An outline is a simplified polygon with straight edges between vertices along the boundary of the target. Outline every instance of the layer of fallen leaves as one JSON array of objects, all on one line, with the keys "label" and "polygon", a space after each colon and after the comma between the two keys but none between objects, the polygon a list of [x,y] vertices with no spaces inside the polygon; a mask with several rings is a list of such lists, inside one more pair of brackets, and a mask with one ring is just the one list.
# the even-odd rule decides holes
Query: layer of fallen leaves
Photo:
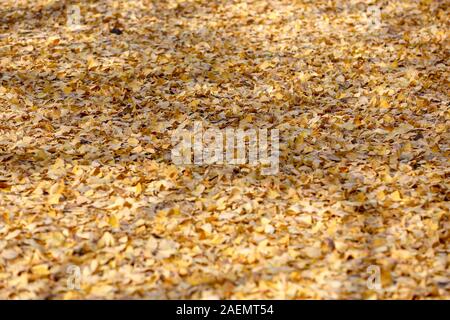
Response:
[{"label": "layer of fallen leaves", "polygon": [[[449,271],[449,130],[448,1],[416,0],[374,1],[204,0],[150,1],[146,0],[52,1],[1,0],[0,15],[0,298],[279,298],[450,298]],[[279,128],[281,140],[280,174],[261,177],[258,168],[221,166],[179,167],[170,163],[171,133],[181,124],[198,120],[223,128]],[[381,267],[382,291],[367,288],[367,268],[373,265]],[[81,29],[67,28],[67,9],[76,3],[81,7]],[[80,290],[70,290],[68,267],[81,267]],[[374,28],[366,14],[370,5],[381,6],[381,25]]]}]

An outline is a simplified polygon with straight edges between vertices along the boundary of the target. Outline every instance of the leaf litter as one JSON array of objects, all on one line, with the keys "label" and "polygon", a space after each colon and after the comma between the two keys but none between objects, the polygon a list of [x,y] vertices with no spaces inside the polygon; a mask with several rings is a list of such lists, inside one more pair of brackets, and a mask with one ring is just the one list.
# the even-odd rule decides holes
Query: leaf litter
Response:
[{"label": "leaf litter", "polygon": [[[0,298],[12,299],[148,298],[157,299],[219,298],[224,299],[408,299],[449,298],[449,179],[448,2],[428,0],[362,1],[289,1],[285,0],[219,1],[187,0],[69,1],[80,9],[79,28],[69,27],[65,0],[3,0],[0,14]],[[200,120],[221,127],[268,127],[280,129],[280,173],[265,177],[249,166],[176,166],[170,161],[171,135],[180,125]],[[368,287],[370,265],[380,267],[382,290]],[[79,280],[66,271],[69,266],[79,267]],[[379,16],[372,17],[373,7],[379,8]],[[70,287],[70,280],[79,282],[79,288]]]}]

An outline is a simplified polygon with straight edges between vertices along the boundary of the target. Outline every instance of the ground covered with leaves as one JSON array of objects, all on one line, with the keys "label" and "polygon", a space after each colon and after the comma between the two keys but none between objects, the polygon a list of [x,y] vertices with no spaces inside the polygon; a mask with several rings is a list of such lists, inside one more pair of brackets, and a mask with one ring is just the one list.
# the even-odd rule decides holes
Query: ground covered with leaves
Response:
[{"label": "ground covered with leaves", "polygon": [[[260,299],[450,298],[449,269],[449,90],[448,1],[416,0],[374,1],[291,1],[285,0],[221,1],[217,0],[115,1],[0,0],[0,297],[12,299],[140,298],[163,299],[207,298]],[[171,161],[171,134],[179,125],[201,120],[207,126],[242,128],[276,128],[280,130],[280,173],[265,177],[253,166],[175,166]],[[68,27],[68,6],[79,5],[81,28]],[[370,287],[370,269],[381,271],[381,290]],[[380,22],[373,17],[370,5],[381,9]]]}]

